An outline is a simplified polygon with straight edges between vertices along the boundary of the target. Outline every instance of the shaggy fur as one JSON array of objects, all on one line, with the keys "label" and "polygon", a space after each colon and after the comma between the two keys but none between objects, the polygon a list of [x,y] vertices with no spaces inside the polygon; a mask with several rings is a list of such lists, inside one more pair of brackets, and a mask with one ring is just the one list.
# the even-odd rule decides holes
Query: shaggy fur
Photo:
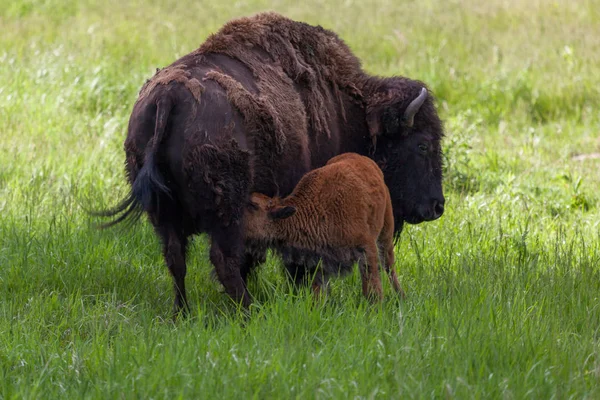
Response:
[{"label": "shaggy fur", "polygon": [[[197,50],[195,54],[216,53],[225,54],[244,63],[252,70],[259,86],[267,88],[290,90],[289,79],[302,89],[301,93],[311,126],[314,131],[331,135],[328,120],[332,117],[326,106],[335,99],[339,100],[341,95],[340,90],[358,98],[361,93],[357,86],[364,78],[359,61],[336,35],[320,27],[315,27],[290,20],[276,13],[264,13],[248,18],[242,18],[229,22],[217,33],[209,37],[203,45]],[[274,70],[271,64],[274,59],[279,65]],[[272,103],[277,104],[275,98],[269,98]]]},{"label": "shaggy fur", "polygon": [[200,102],[200,96],[204,88],[198,79],[191,77],[191,73],[187,69],[186,64],[173,67],[168,67],[161,70],[157,71],[156,75],[143,86],[139,94],[139,99],[142,99],[152,92],[156,85],[160,84],[165,85],[173,81],[183,83],[186,88],[192,93],[196,101]]},{"label": "shaggy fur", "polygon": [[[383,78],[370,76],[362,71],[360,63],[347,46],[331,31],[291,20],[272,12],[231,21],[204,42],[198,49],[159,71],[143,87],[130,117],[125,148],[126,169],[132,189],[131,194],[115,208],[102,214],[115,217],[111,224],[127,220],[134,221],[145,211],[162,241],[165,260],[173,277],[176,313],[185,308],[186,245],[189,236],[205,232],[211,236],[210,258],[219,279],[231,297],[247,306],[252,301],[244,283],[248,272],[265,257],[262,246],[244,242],[244,210],[251,192],[287,196],[305,173],[322,166],[331,158],[347,151],[370,156],[381,168],[391,195],[396,232],[400,233],[404,220],[413,223],[438,218],[443,210],[440,139],[444,133],[430,95],[409,119],[404,113],[425,86],[420,82],[401,77]],[[305,268],[289,261],[287,267],[291,270]]]},{"label": "shaggy fur", "polygon": [[[368,297],[382,298],[383,294],[378,269],[378,254],[381,250],[383,264],[396,291],[404,295],[393,267],[394,262],[393,213],[390,196],[381,171],[371,159],[354,153],[346,153],[333,158],[323,167],[311,171],[302,178],[292,193],[286,198],[273,198],[257,193],[252,194],[251,203],[246,212],[246,238],[275,248],[282,254],[288,265],[303,266],[287,272],[299,283],[313,276],[313,288],[317,293],[321,291],[321,284],[326,282],[331,274],[348,272],[356,261],[361,271],[363,294]],[[319,258],[323,262],[317,265]]]}]

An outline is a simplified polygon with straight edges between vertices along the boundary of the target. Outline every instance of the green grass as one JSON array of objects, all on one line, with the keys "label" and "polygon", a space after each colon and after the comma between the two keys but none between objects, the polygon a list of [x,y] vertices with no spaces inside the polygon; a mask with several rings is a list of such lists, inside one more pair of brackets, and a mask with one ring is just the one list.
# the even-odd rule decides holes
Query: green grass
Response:
[{"label": "green grass", "polygon": [[[600,154],[600,3],[596,1],[449,1],[310,2],[246,0],[233,3],[196,1],[0,0],[0,398],[534,398],[600,398],[600,160],[591,156]],[[195,239],[190,252],[188,286],[194,317],[176,324],[171,323],[171,280],[161,258],[159,243],[146,221],[129,230],[96,231],[80,204],[102,207],[115,204],[127,191],[123,170],[123,143],[129,113],[144,80],[155,70],[190,52],[228,19],[269,9],[335,30],[359,56],[368,71],[382,75],[399,74],[426,81],[435,92],[447,132],[445,141],[447,213],[437,222],[407,227],[396,250],[400,278],[408,296],[405,302],[396,301],[388,284],[386,302],[372,306],[361,298],[358,274],[334,282],[330,298],[323,304],[314,302],[308,292],[294,293],[287,284],[277,259],[272,256],[250,284],[257,301],[250,318],[238,312],[212,278],[205,236]]]}]

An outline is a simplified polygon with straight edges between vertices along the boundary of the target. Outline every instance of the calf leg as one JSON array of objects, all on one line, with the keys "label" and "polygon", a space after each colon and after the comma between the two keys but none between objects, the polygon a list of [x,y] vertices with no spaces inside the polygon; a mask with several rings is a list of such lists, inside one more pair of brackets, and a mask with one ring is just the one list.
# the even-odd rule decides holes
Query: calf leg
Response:
[{"label": "calf leg", "polygon": [[308,284],[307,269],[305,265],[301,263],[296,263],[290,262],[292,263],[286,263],[285,267],[287,271],[287,276],[293,283],[297,287],[299,287]]},{"label": "calf leg", "polygon": [[310,284],[314,295],[318,298],[328,293],[328,280],[323,271],[321,266],[301,263],[285,263],[288,278],[291,279],[295,287],[301,287]]},{"label": "calf leg", "polygon": [[321,268],[318,268],[314,274],[314,275],[311,287],[315,298],[318,299],[324,298],[328,294],[329,290],[328,279],[323,272]]},{"label": "calf leg", "polygon": [[210,259],[214,266],[219,280],[224,287],[227,294],[235,301],[242,304],[245,307],[249,307],[251,303],[251,298],[246,288],[241,272],[241,267],[244,260],[243,243],[240,232],[236,232],[232,230],[214,233],[212,233],[211,240]]},{"label": "calf leg", "polygon": [[185,286],[185,278],[187,269],[186,262],[187,237],[180,231],[171,226],[158,230],[163,243],[163,255],[173,279],[173,284],[175,297],[173,309],[175,318],[180,314],[187,315],[189,312],[189,307],[187,301]]},{"label": "calf leg", "polygon": [[[404,298],[405,294],[400,285],[397,276],[394,266],[395,265],[394,244],[394,219],[391,204],[387,204],[385,212],[384,224],[380,233],[379,240],[382,256],[383,256],[382,263],[386,272],[395,291]],[[399,230],[403,227],[400,225]]]},{"label": "calf leg", "polygon": [[383,299],[383,294],[378,265],[378,251],[376,243],[370,243],[364,247],[364,256],[359,261],[359,266],[361,274],[362,284],[362,288],[364,296],[370,299],[379,300]]},{"label": "calf leg", "polygon": [[387,244],[382,246],[383,250],[383,255],[385,258],[383,261],[384,268],[389,278],[391,284],[394,290],[403,298],[405,298],[405,294],[399,283],[397,275],[394,267],[395,259],[393,241]]}]

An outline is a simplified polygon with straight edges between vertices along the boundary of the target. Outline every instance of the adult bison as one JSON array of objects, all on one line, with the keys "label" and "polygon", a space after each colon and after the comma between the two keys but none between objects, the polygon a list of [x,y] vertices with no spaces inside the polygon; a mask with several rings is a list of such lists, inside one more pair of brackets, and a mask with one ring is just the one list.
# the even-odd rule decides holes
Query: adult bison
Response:
[{"label": "adult bison", "polygon": [[104,214],[114,218],[110,225],[129,219],[136,219],[145,211],[162,241],[165,260],[174,280],[175,312],[187,309],[185,285],[187,243],[190,235],[206,232],[211,238],[210,259],[225,290],[233,299],[247,306],[252,302],[244,281],[250,269],[264,259],[265,250],[245,241],[242,218],[251,192],[260,192],[270,196],[287,196],[306,172],[326,164],[329,159],[344,152],[353,152],[369,156],[381,167],[391,194],[396,231],[400,232],[404,221],[415,224],[442,216],[444,201],[441,183],[441,151],[442,125],[424,83],[401,77],[381,78],[367,75],[346,44],[331,31],[294,21],[274,13],[264,13],[231,21],[194,51],[158,72],[142,87],[130,118],[125,146],[127,175],[132,188],[130,195],[115,208]]}]

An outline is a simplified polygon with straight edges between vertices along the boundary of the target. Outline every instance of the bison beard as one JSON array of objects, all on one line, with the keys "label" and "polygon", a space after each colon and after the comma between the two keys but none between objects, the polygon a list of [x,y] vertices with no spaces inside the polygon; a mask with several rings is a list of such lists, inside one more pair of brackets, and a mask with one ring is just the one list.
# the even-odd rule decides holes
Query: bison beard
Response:
[{"label": "bison beard", "polygon": [[225,290],[233,299],[247,306],[252,302],[244,281],[252,267],[264,260],[264,248],[244,241],[243,212],[251,192],[287,196],[306,172],[324,165],[332,157],[347,152],[369,155],[381,166],[391,194],[396,230],[400,231],[405,220],[415,223],[440,217],[443,204],[440,141],[444,133],[433,102],[423,83],[405,78],[377,78],[364,73],[357,58],[333,32],[291,20],[272,12],[231,21],[204,42],[200,48],[161,70],[143,86],[131,114],[125,146],[127,175],[132,188],[131,194],[115,208],[101,214],[116,217],[107,226],[126,220],[135,221],[145,211],[162,241],[165,261],[173,277],[176,313],[187,310],[185,286],[187,239],[193,234],[208,233],[211,238],[210,259]]}]

